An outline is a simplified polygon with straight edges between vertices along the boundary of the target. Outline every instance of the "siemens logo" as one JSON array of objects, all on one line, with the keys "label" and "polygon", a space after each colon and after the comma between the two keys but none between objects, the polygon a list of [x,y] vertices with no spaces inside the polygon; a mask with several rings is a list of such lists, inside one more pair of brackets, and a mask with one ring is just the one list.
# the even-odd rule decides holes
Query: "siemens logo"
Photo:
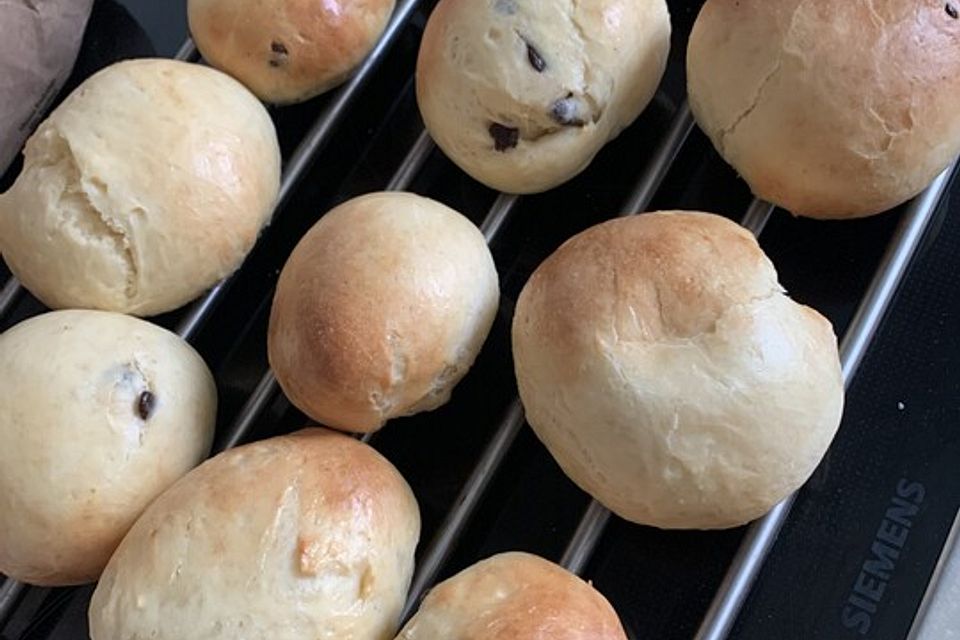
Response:
[{"label": "siemens logo", "polygon": [[841,614],[841,620],[844,627],[855,631],[860,635],[866,635],[869,631],[887,586],[894,572],[903,547],[909,536],[926,491],[922,484],[902,479],[897,484],[896,493],[892,498],[873,540],[869,555],[863,564]]}]

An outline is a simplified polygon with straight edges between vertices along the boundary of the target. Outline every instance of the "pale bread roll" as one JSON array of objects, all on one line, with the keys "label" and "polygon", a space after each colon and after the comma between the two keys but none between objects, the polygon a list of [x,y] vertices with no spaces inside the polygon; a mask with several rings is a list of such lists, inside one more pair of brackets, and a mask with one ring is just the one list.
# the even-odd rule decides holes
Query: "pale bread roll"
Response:
[{"label": "pale bread roll", "polygon": [[737,526],[760,516],[804,482],[822,458],[838,426],[843,406],[843,388],[836,340],[830,323],[815,311],[792,301],[778,283],[775,269],[749,233],[723,217],[704,213],[666,212],[615,220],[593,227],[566,242],[536,270],[519,297],[513,324],[513,349],[520,394],[531,426],[572,480],[607,507],[629,521],[666,528],[719,528]]},{"label": "pale bread roll", "polygon": [[373,48],[383,31],[394,8],[394,0],[188,0],[188,16],[191,33],[205,60],[238,79],[263,100],[274,103],[290,103],[302,101],[317,95],[342,82]]},{"label": "pale bread roll", "polygon": [[420,48],[416,75],[418,103],[426,126],[441,149],[468,174],[494,189],[512,193],[541,192],[566,181],[585,169],[598,151],[638,116],[652,98],[665,68],[670,45],[670,19],[665,0],[539,0],[533,3],[515,0],[440,0],[429,19]]},{"label": "pale bread roll", "polygon": [[411,577],[421,521],[415,497],[396,469],[374,449],[347,436],[319,429],[312,429],[231,449],[200,466],[158,498],[135,524],[110,561],[93,596],[88,614],[92,640],[143,638],[178,640],[346,638],[357,640],[380,640],[393,637]]},{"label": "pale bread roll", "polygon": [[273,125],[263,106],[239,83],[222,73],[203,66],[168,60],[145,59],[117,63],[88,78],[44,121],[26,145],[24,169],[12,189],[0,197],[0,249],[11,270],[29,290],[50,308],[81,307],[148,315],[173,310],[194,298],[238,267],[270,217],[279,186],[280,155]]},{"label": "pale bread roll", "polygon": [[498,274],[482,234],[467,218],[439,203],[412,193],[373,193],[350,200],[330,211],[300,240],[281,273],[271,312],[268,346],[270,364],[281,387],[293,404],[321,424],[364,433],[378,429],[390,418],[431,410],[447,402],[454,387],[470,368],[490,330],[499,302]]},{"label": "pale bread roll", "polygon": [[604,597],[589,584],[557,565],[534,555],[518,552],[499,554],[475,564],[433,588],[396,640],[433,640],[444,639],[477,640],[627,640],[616,613]]},{"label": "pale bread roll", "polygon": [[850,218],[874,214],[892,208],[921,191],[960,151],[960,113],[956,108],[960,82],[960,2],[937,0],[847,0],[840,2],[801,0],[706,0],[689,39],[687,65],[690,102],[695,117],[723,157],[744,177],[756,195],[796,214],[820,218]]},{"label": "pale bread roll", "polygon": [[199,355],[176,335],[144,321],[118,314],[98,311],[63,311],[44,314],[21,323],[0,335],[0,573],[31,584],[58,586],[95,581],[126,531],[154,498],[208,455],[213,435],[217,397],[213,378]]}]

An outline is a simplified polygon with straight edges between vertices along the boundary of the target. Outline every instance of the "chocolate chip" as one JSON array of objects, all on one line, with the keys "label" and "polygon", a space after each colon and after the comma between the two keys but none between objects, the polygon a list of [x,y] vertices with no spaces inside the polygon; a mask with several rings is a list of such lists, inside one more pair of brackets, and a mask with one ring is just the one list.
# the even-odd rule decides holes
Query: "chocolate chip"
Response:
[{"label": "chocolate chip", "polygon": [[489,127],[488,131],[494,141],[494,146],[495,150],[503,152],[513,148],[517,146],[519,139],[519,129],[494,122]]},{"label": "chocolate chip", "polygon": [[289,52],[285,45],[279,41],[273,41],[271,44],[271,51],[272,55],[269,61],[270,66],[277,67],[281,66],[288,56]]},{"label": "chocolate chip", "polygon": [[528,41],[524,39],[527,49],[527,57],[530,64],[538,73],[542,73],[546,68],[547,64],[537,49]]},{"label": "chocolate chip", "polygon": [[586,123],[582,116],[580,106],[580,101],[573,97],[573,94],[569,94],[565,97],[557,100],[552,104],[550,111],[551,118],[558,123],[565,126],[583,127]]},{"label": "chocolate chip", "polygon": [[945,11],[951,18],[956,19],[960,18],[960,14],[957,9],[953,4],[948,2],[945,6]]},{"label": "chocolate chip", "polygon": [[145,390],[139,395],[136,407],[137,413],[142,420],[147,420],[151,416],[156,404],[156,397],[152,392]]}]

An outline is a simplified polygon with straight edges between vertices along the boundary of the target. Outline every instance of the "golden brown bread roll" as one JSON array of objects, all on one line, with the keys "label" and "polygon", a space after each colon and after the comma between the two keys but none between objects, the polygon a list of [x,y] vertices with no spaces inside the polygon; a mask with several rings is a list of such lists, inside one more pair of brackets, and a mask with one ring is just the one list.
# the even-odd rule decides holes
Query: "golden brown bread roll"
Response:
[{"label": "golden brown bread roll", "polygon": [[116,63],[85,80],[42,124],[26,144],[24,168],[13,187],[0,197],[0,249],[7,264],[28,290],[51,308],[92,308],[151,316],[180,307],[235,270],[251,249],[262,227],[269,221],[279,187],[280,155],[275,129],[264,107],[243,86],[225,74],[204,66],[169,60],[142,59]]},{"label": "golden brown bread roll", "polygon": [[499,299],[497,272],[482,234],[467,218],[437,202],[411,193],[372,193],[349,201],[328,212],[300,241],[282,271],[271,311],[268,341],[270,364],[283,390],[298,408],[325,425],[356,432],[376,431],[390,418],[430,410],[447,402],[454,387],[472,365],[492,325]]},{"label": "golden brown bread roll", "polygon": [[135,524],[110,561],[92,598],[89,615],[92,640],[139,638],[178,640],[345,638],[377,640],[393,637],[411,577],[420,524],[418,507],[408,485],[392,465],[370,447],[346,436],[317,428],[232,449],[204,463],[159,497]]},{"label": "golden brown bread roll", "polygon": [[394,6],[394,0],[188,0],[188,16],[191,34],[204,58],[214,66],[234,76],[265,101],[275,103],[294,103],[313,97],[342,82],[373,48],[386,26]]},{"label": "golden brown bread roll", "polygon": [[723,157],[746,179],[755,194],[796,214],[822,218],[850,218],[874,214],[896,206],[921,191],[960,151],[960,113],[955,109],[960,86],[960,2],[936,0],[706,0],[689,39],[687,64],[690,102],[695,117]]},{"label": "golden brown bread roll", "polygon": [[626,640],[625,634],[616,613],[606,599],[589,584],[559,566],[531,554],[511,552],[497,555],[475,564],[440,584],[430,591],[416,614],[405,626],[395,640],[434,640],[443,639],[476,640]]},{"label": "golden brown bread roll", "polygon": [[670,48],[670,18],[665,0],[542,0],[535,2],[512,0],[440,0],[427,23],[417,62],[417,100],[426,126],[441,149],[468,174],[494,189],[514,193],[542,192],[566,181],[585,169],[599,150],[637,117],[652,98],[662,76]]},{"label": "golden brown bread roll", "polygon": [[667,528],[717,528],[737,526],[761,515],[807,480],[825,452],[839,424],[844,398],[836,339],[829,322],[813,310],[792,301],[778,284],[776,271],[749,232],[719,215],[670,211],[615,220],[593,227],[566,242],[535,271],[520,295],[513,324],[513,349],[520,394],[531,426],[570,478],[604,505],[629,521]]},{"label": "golden brown bread roll", "polygon": [[0,573],[33,584],[56,586],[95,581],[127,530],[150,502],[209,453],[215,423],[217,396],[213,378],[200,356],[178,336],[147,322],[116,313],[71,310],[47,313],[23,322],[0,335]]}]

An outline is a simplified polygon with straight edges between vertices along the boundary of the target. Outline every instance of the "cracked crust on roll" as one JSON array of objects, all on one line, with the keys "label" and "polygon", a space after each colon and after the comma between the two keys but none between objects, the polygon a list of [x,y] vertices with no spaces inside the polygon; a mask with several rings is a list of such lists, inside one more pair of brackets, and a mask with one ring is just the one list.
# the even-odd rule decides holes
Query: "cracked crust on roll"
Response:
[{"label": "cracked crust on roll", "polygon": [[44,121],[26,145],[24,167],[13,187],[0,197],[0,248],[9,267],[25,286],[50,308],[94,308],[146,316],[178,308],[235,270],[253,245],[262,227],[268,222],[279,186],[280,156],[272,121],[257,99],[232,78],[207,67],[175,61],[146,59],[116,63],[86,80]]},{"label": "cracked crust on roll", "polygon": [[761,515],[807,480],[825,452],[839,424],[844,398],[836,339],[829,322],[813,310],[790,300],[778,283],[775,270],[749,232],[719,215],[687,212],[649,213],[598,225],[567,241],[537,269],[520,294],[513,323],[513,350],[519,388],[529,423],[568,475],[596,499],[628,521],[666,528],[720,528],[740,525]]},{"label": "cracked crust on roll", "polygon": [[441,0],[428,20],[417,62],[417,98],[426,126],[442,150],[471,176],[493,188],[514,194],[544,191],[573,177],[588,165],[596,153],[636,118],[651,99],[663,73],[670,44],[670,19],[664,0],[538,0],[530,3],[513,0]]},{"label": "cracked crust on roll", "polygon": [[433,588],[425,598],[416,614],[405,626],[395,640],[433,640],[441,638],[455,638],[459,640],[520,640],[546,638],[553,640],[625,640],[626,636],[616,613],[606,599],[589,584],[557,565],[534,555],[518,552],[499,554],[475,564]]},{"label": "cracked crust on roll", "polygon": [[92,639],[145,638],[180,640],[187,638],[238,639],[366,638],[384,640],[393,636],[412,574],[420,526],[418,507],[409,487],[394,467],[374,449],[347,436],[321,429],[310,429],[232,449],[204,463],[158,498],[135,524],[110,561],[93,596],[89,616]]},{"label": "cracked crust on roll", "polygon": [[707,0],[690,35],[687,63],[690,100],[693,113],[722,156],[747,180],[755,194],[797,214],[820,218],[850,218],[874,214],[894,207],[920,192],[960,151],[960,120],[955,107],[960,88],[960,20],[950,10],[957,3],[928,0],[853,0],[838,3],[826,0]]}]

